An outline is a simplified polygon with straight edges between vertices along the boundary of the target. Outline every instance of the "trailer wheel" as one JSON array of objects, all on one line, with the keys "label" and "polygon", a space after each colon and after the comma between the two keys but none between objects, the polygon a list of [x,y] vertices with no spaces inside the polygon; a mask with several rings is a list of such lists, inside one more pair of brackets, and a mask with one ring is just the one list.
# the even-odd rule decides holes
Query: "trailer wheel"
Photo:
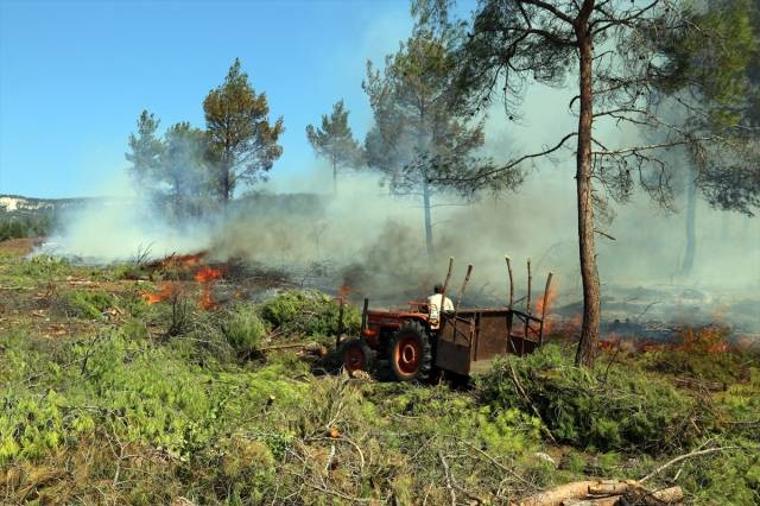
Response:
[{"label": "trailer wheel", "polygon": [[389,351],[389,361],[395,378],[400,381],[410,381],[415,380],[423,382],[428,380],[430,376],[432,363],[432,351],[429,336],[423,325],[418,322],[407,322],[394,334]]},{"label": "trailer wheel", "polygon": [[341,354],[343,361],[343,366],[347,372],[352,373],[355,371],[360,370],[367,372],[371,369],[373,354],[369,347],[360,339],[354,338],[343,344],[341,348]]}]

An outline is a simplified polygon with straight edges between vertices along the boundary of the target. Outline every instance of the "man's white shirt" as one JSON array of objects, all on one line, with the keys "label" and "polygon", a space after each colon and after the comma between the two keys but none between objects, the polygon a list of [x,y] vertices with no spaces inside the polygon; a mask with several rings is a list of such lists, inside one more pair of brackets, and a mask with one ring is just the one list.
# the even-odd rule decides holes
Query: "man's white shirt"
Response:
[{"label": "man's white shirt", "polygon": [[454,307],[452,301],[447,297],[443,298],[442,294],[434,294],[428,297],[428,304],[430,316],[430,329],[438,329],[440,326],[440,316],[441,306],[443,306],[443,311],[453,311]]}]

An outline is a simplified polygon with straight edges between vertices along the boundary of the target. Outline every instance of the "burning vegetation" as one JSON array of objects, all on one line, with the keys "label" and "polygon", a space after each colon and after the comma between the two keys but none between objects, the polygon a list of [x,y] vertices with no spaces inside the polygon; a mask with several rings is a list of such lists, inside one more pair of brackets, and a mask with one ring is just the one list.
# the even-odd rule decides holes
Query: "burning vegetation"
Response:
[{"label": "burning vegetation", "polygon": [[[361,290],[330,279],[334,294],[300,289],[284,273],[211,261],[208,254],[169,257],[135,267],[90,268],[58,260],[9,258],[0,263],[0,286],[25,279],[28,289],[0,292],[3,364],[0,373],[7,392],[6,413],[0,422],[2,484],[4,497],[67,500],[85,497],[133,501],[137,494],[162,503],[190,496],[195,503],[226,501],[232,486],[240,496],[276,502],[294,492],[316,503],[327,495],[344,503],[393,495],[414,501],[426,487],[431,501],[448,503],[452,497],[477,496],[482,502],[506,503],[519,496],[528,504],[542,504],[547,497],[597,498],[602,487],[609,501],[626,501],[656,493],[662,504],[690,497],[697,502],[751,503],[757,491],[752,471],[757,465],[758,359],[723,326],[679,327],[667,341],[646,341],[611,335],[600,343],[595,369],[575,368],[567,344],[577,339],[580,316],[566,316],[555,288],[532,296],[531,314],[546,314],[545,345],[523,359],[508,355],[464,389],[440,385],[400,385],[357,374],[351,379],[340,373],[335,339],[361,335]],[[88,472],[108,476],[107,485],[55,471],[91,458]],[[447,290],[456,302],[482,296],[464,285]],[[528,293],[517,292],[513,306],[525,308]],[[375,485],[360,493],[356,486],[371,475]],[[25,317],[32,306],[40,316]]]}]

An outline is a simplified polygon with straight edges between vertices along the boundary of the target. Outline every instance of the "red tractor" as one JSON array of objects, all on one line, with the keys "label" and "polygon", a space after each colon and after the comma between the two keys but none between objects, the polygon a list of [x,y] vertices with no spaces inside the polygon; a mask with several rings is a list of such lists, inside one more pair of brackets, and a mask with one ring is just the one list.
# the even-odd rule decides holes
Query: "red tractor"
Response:
[{"label": "red tractor", "polygon": [[[509,277],[509,306],[499,308],[473,308],[461,309],[461,300],[472,270],[470,264],[454,311],[442,312],[438,329],[431,325],[429,309],[426,302],[412,302],[407,310],[369,310],[367,298],[364,303],[360,336],[345,341],[341,346],[344,367],[350,374],[358,370],[390,373],[398,381],[428,381],[435,372],[444,371],[465,376],[486,370],[495,357],[507,354],[523,355],[531,352],[542,344],[545,311],[552,275],[548,277],[540,315],[532,315],[530,307],[530,261],[528,265],[529,278],[526,311],[513,309],[512,269],[507,257]],[[444,297],[451,273],[453,259],[450,262],[442,296]]]}]

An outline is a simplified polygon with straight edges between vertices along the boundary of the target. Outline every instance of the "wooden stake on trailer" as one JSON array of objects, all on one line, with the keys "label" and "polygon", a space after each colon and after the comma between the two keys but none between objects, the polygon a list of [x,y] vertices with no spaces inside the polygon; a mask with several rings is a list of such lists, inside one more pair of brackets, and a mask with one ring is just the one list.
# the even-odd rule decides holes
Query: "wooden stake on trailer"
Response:
[{"label": "wooden stake on trailer", "polygon": [[528,287],[526,303],[526,312],[529,316],[531,313],[531,285],[532,281],[531,266],[531,261],[529,257],[527,260],[528,283]]},{"label": "wooden stake on trailer", "polygon": [[464,293],[468,283],[473,269],[473,265],[469,264],[467,268],[466,274],[460,291],[458,295],[457,304],[455,305],[453,317],[452,319],[453,323],[453,333],[452,335],[456,342],[456,333],[457,317],[458,311],[460,307]]},{"label": "wooden stake on trailer", "polygon": [[[448,269],[446,277],[443,285],[441,302],[442,306],[445,299],[445,296],[452,273],[453,267],[454,257],[450,257],[449,260]],[[443,308],[440,309],[443,310]]]},{"label": "wooden stake on trailer", "polygon": [[455,307],[455,311],[458,311],[467,285],[469,281],[473,268],[473,264],[469,264],[467,270],[460,293],[458,295],[457,305]]},{"label": "wooden stake on trailer", "polygon": [[336,350],[340,347],[341,338],[344,332],[344,326],[345,298],[342,294],[339,299],[339,311],[338,326],[338,330],[336,338]]},{"label": "wooden stake on trailer", "polygon": [[524,332],[523,341],[521,341],[521,355],[525,355],[525,342],[529,340],[530,331],[533,330],[530,324],[531,322],[531,299],[532,283],[531,262],[529,256],[527,260],[528,283],[526,301],[526,314],[524,324]]},{"label": "wooden stake on trailer", "polygon": [[508,277],[508,297],[507,330],[507,351],[511,345],[514,352],[517,353],[512,340],[512,329],[514,316],[512,312],[512,308],[514,299],[514,290],[513,275],[510,256],[505,255],[505,260],[507,265]]},{"label": "wooden stake on trailer", "polygon": [[513,273],[512,274],[511,260],[509,256],[505,254],[505,258],[507,266],[509,282],[508,290],[509,292],[509,299],[508,308],[511,309],[513,304],[514,296]]},{"label": "wooden stake on trailer", "polygon": [[367,327],[368,310],[369,300],[368,298],[364,298],[363,305],[362,315],[361,320],[361,330],[362,336]]},{"label": "wooden stake on trailer", "polygon": [[542,306],[540,327],[539,334],[539,347],[543,344],[544,321],[546,313],[549,293],[553,276],[553,272],[549,271],[547,279],[545,289],[543,296],[543,302]]}]

